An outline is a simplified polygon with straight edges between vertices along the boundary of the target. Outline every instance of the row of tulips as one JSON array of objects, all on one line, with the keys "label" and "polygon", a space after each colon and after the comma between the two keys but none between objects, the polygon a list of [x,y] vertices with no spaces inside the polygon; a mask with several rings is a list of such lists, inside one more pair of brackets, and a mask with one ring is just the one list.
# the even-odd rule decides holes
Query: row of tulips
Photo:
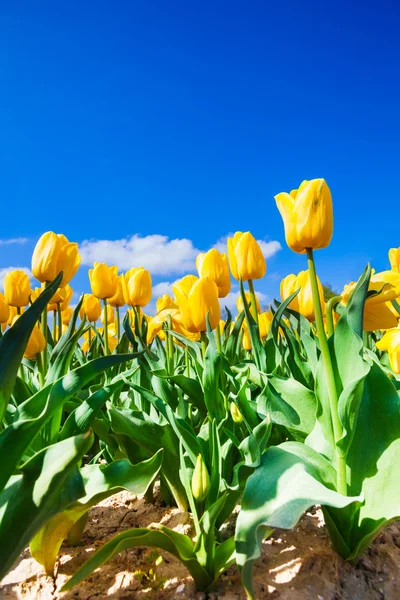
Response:
[{"label": "row of tulips", "polygon": [[[262,311],[253,283],[265,276],[267,266],[259,244],[249,232],[238,232],[228,240],[226,255],[214,249],[196,258],[197,275],[189,274],[173,284],[173,295],[157,298],[155,317],[144,312],[152,297],[151,273],[139,266],[119,275],[117,267],[95,263],[89,274],[91,294],[85,294],[74,308],[69,306],[73,292],[70,283],[80,264],[79,248],[64,236],[50,232],[41,236],[32,256],[32,273],[42,286],[32,291],[28,276],[19,270],[7,274],[0,302],[0,318],[4,332],[0,342],[0,454],[8,458],[0,463],[0,556],[1,574],[5,574],[26,544],[48,574],[53,574],[62,541],[78,542],[91,506],[122,489],[141,494],[151,503],[155,488],[165,501],[191,513],[192,534],[178,534],[163,526],[127,530],[105,543],[75,574],[64,588],[72,587],[117,553],[132,546],[152,546],[171,553],[184,563],[200,589],[210,589],[229,565],[237,562],[248,597],[253,597],[252,566],[261,551],[262,540],[276,528],[293,528],[307,508],[320,503],[334,548],[346,559],[355,563],[384,525],[400,516],[398,467],[400,459],[400,304],[400,249],[389,250],[391,269],[377,274],[368,265],[358,282],[346,285],[341,294],[326,296],[316,273],[314,251],[328,247],[334,230],[331,192],[323,179],[302,182],[298,190],[276,195],[276,202],[283,219],[287,244],[295,252],[306,255],[307,269],[281,281],[281,299]],[[231,289],[231,274],[240,284],[236,319],[226,310],[226,320],[221,320],[221,304]],[[241,505],[234,536],[227,537],[223,525],[237,505]],[[54,314],[52,331],[48,325],[48,311]]]}]

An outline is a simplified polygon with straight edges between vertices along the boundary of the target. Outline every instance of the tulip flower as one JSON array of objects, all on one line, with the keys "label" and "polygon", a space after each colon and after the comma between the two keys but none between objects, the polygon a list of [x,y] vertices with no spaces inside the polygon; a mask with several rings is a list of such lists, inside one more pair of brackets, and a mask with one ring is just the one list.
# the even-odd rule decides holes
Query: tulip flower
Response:
[{"label": "tulip flower", "polygon": [[71,320],[73,313],[73,309],[69,307],[68,307],[62,311],[62,323],[64,326],[68,326]]},{"label": "tulip flower", "polygon": [[100,302],[98,298],[93,294],[85,294],[82,305],[80,311],[80,317],[82,321],[85,316],[88,321],[93,323],[97,321],[100,317],[102,312]]},{"label": "tulip flower", "polygon": [[400,325],[395,327],[387,330],[384,334],[381,339],[376,342],[376,346],[379,350],[384,351],[388,351],[389,354],[393,354],[399,352],[400,352]]},{"label": "tulip flower", "polygon": [[297,253],[305,254],[308,249],[318,249],[327,247],[331,241],[333,230],[333,213],[331,193],[324,179],[314,179],[309,181],[303,181],[297,191],[293,190],[289,193],[283,192],[275,196],[276,203],[284,223],[286,242],[290,249]]},{"label": "tulip flower", "polygon": [[196,267],[201,278],[207,276],[214,280],[218,288],[219,297],[222,298],[226,297],[231,288],[231,282],[227,254],[221,254],[217,249],[213,248],[206,253],[200,253],[196,259]]},{"label": "tulip flower", "polygon": [[400,271],[400,247],[398,248],[391,248],[388,253],[392,271],[399,273]]},{"label": "tulip flower", "polygon": [[10,314],[10,308],[5,299],[4,295],[0,292],[0,324],[6,324],[8,321]]},{"label": "tulip flower", "polygon": [[231,401],[230,406],[230,411],[232,418],[232,419],[235,423],[239,424],[243,421],[243,417],[239,409],[235,403]]},{"label": "tulip flower", "polygon": [[20,308],[28,305],[30,296],[32,292],[28,275],[23,270],[15,270],[7,273],[4,279],[4,293],[5,299],[8,305]]},{"label": "tulip flower", "polygon": [[177,306],[174,302],[170,295],[166,294],[164,294],[164,295],[158,298],[156,302],[156,309],[157,313],[158,313],[164,309],[169,307],[173,307],[176,308]]},{"label": "tulip flower", "polygon": [[92,292],[98,299],[106,299],[111,298],[116,294],[118,286],[118,267],[114,266],[110,267],[103,263],[94,262],[94,269],[90,269],[88,273]]},{"label": "tulip flower", "polygon": [[[9,306],[9,315],[7,323],[11,328],[13,322],[15,318],[19,313],[17,308],[12,306]],[[20,314],[23,314],[24,310],[23,308],[20,309]]]},{"label": "tulip flower", "polygon": [[122,284],[125,303],[133,307],[144,307],[150,302],[152,295],[152,281],[150,273],[142,267],[137,268],[133,268],[126,272],[122,280]]},{"label": "tulip flower", "polygon": [[[58,311],[58,304],[60,304],[60,310],[63,311],[67,308],[71,299],[73,295],[73,291],[71,287],[67,283],[63,288],[59,288],[53,296],[50,301],[47,308],[48,312],[53,311]],[[43,287],[38,289],[40,294],[44,289]],[[31,302],[32,300],[32,295],[31,296]]]},{"label": "tulip flower", "polygon": [[62,271],[64,276],[59,287],[64,287],[73,277],[76,273],[79,267],[81,260],[78,250],[78,244],[71,242],[62,234],[57,234],[53,232],[47,232],[40,237],[35,247],[32,258],[32,272],[35,278],[43,283],[50,282]]},{"label": "tulip flower", "polygon": [[218,297],[218,288],[215,282],[209,277],[198,278],[192,275],[188,275],[173,285],[173,290],[182,315],[183,324],[187,330],[193,333],[198,332],[205,332],[207,328],[206,320],[209,313],[210,327],[214,330],[218,325],[220,318],[220,307]]},{"label": "tulip flower", "polygon": [[105,310],[107,310],[107,321],[108,325],[114,324],[115,322],[115,315],[114,310],[112,306],[107,305],[107,307],[103,308],[101,316],[101,323],[105,324]]},{"label": "tulip flower", "polygon": [[[299,288],[301,289],[298,294],[289,305],[289,308],[296,311],[311,321],[315,321],[315,312],[309,270],[305,271],[301,271],[297,276],[293,274],[289,275],[281,281],[280,288],[280,292],[282,300],[286,300],[289,296]],[[322,285],[321,284],[319,278],[317,277],[318,288],[321,305],[323,310],[325,305]]]},{"label": "tulip flower", "polygon": [[[242,297],[243,296],[239,295],[236,301],[236,304],[237,310],[239,314],[244,310],[244,306],[243,302]],[[245,296],[247,301],[247,304],[251,304],[252,300],[251,296],[249,292],[245,292]],[[259,299],[258,298],[255,294],[257,313],[261,311]]]},{"label": "tulip flower", "polygon": [[250,232],[236,232],[233,238],[228,238],[228,253],[231,272],[235,279],[245,281],[261,279],[266,273],[266,262],[260,247],[255,239]]},{"label": "tulip flower", "polygon": [[204,459],[200,453],[197,457],[195,468],[193,473],[192,482],[192,490],[193,496],[197,502],[202,503],[208,495],[210,488],[210,479],[207,468],[205,464]]},{"label": "tulip flower", "polygon": [[267,338],[272,321],[273,317],[273,315],[271,311],[266,311],[259,314],[259,329],[261,341]]},{"label": "tulip flower", "polygon": [[119,308],[123,307],[125,305],[125,301],[123,291],[123,280],[124,276],[120,275],[118,278],[117,289],[116,293],[110,298],[108,300],[108,304],[112,306],[112,307]]},{"label": "tulip flower", "polygon": [[[44,350],[46,344],[46,340],[38,326],[35,325],[33,329],[24,352],[24,357],[28,359],[33,359]],[[18,314],[14,316],[11,326],[13,326],[16,322],[20,316]]]}]

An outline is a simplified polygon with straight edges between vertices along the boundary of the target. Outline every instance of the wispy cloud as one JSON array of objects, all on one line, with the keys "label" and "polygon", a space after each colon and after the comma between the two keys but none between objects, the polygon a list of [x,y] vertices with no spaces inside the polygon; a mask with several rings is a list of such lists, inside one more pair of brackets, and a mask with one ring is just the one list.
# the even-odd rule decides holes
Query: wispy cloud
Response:
[{"label": "wispy cloud", "polygon": [[26,244],[29,240],[29,238],[19,237],[20,238],[16,238],[4,239],[5,240],[0,239],[0,246],[16,244],[14,245],[21,245]]},{"label": "wispy cloud", "polygon": [[33,278],[32,273],[30,269],[26,267],[19,267],[9,266],[11,267],[0,268],[0,287],[2,291],[4,288],[4,279],[7,273],[14,270],[19,270],[24,271],[28,275],[31,280]]},{"label": "wispy cloud", "polygon": [[154,286],[153,289],[153,297],[157,298],[162,295],[167,294],[172,295],[172,282],[160,282]]}]

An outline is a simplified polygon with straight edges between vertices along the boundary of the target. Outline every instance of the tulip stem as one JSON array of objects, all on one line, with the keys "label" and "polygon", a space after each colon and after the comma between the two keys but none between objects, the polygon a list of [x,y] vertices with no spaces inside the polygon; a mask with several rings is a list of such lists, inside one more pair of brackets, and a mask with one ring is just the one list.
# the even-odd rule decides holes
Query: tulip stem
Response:
[{"label": "tulip stem", "polygon": [[169,374],[172,375],[174,374],[174,345],[172,332],[173,328],[172,318],[169,313],[167,316],[167,322],[169,331],[166,334],[167,347],[168,363]]},{"label": "tulip stem", "polygon": [[41,387],[42,389],[44,386],[45,382],[43,364],[42,357],[42,353],[38,353],[36,356],[37,366],[38,367],[39,379]]},{"label": "tulip stem", "polygon": [[118,343],[120,340],[120,317],[119,306],[116,306],[116,310],[117,324],[117,335]]},{"label": "tulip stem", "polygon": [[222,350],[221,335],[219,322],[216,328],[216,342],[218,351],[221,355]]},{"label": "tulip stem", "polygon": [[328,332],[328,338],[332,336],[334,332],[333,312],[338,303],[340,303],[342,297],[338,296],[333,296],[335,297],[330,298],[328,302],[326,304],[326,317]]},{"label": "tulip stem", "polygon": [[57,341],[59,341],[61,339],[62,335],[62,317],[61,304],[59,301],[57,304],[58,322],[58,334]]},{"label": "tulip stem", "polygon": [[256,297],[253,282],[252,280],[248,280],[248,284],[250,293],[251,303],[251,312],[254,319],[257,325],[258,330],[259,332],[259,322],[257,306]]},{"label": "tulip stem", "polygon": [[[42,313],[42,320],[41,324],[42,326],[42,332],[45,339],[45,346],[42,353],[42,365],[43,373],[47,372],[48,356],[47,340],[48,338],[48,321],[47,316],[48,318],[47,309],[47,304],[46,306]],[[46,284],[45,282],[45,289],[48,285],[47,282]]]},{"label": "tulip stem", "polygon": [[103,299],[104,307],[104,339],[105,355],[107,356],[109,355],[108,336],[108,324],[107,303],[107,299],[105,298]]},{"label": "tulip stem", "polygon": [[335,443],[337,479],[337,491],[343,495],[347,495],[347,484],[346,461],[338,446],[338,441],[341,439],[343,430],[338,411],[338,396],[331,357],[327,339],[325,332],[323,317],[313,253],[313,249],[307,248],[307,255],[315,314],[318,337],[320,343],[321,355],[325,372],[332,423]]},{"label": "tulip stem", "polygon": [[52,333],[53,341],[55,344],[56,340],[56,335],[57,319],[57,315],[56,311],[53,311],[53,316]]},{"label": "tulip stem", "polygon": [[206,351],[207,347],[207,337],[205,332],[203,330],[201,333],[201,343],[203,360],[205,360]]}]

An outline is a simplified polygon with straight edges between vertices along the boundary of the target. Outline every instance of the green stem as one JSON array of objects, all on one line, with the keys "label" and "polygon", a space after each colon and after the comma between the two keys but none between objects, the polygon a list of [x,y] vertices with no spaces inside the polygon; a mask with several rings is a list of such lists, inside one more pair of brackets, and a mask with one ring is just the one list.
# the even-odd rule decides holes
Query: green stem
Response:
[{"label": "green stem", "polygon": [[[45,345],[44,349],[42,353],[43,373],[47,372],[48,358],[47,337],[48,339],[48,327],[47,323],[48,319],[47,308],[47,304],[42,313],[42,319],[41,324],[42,328],[42,332],[45,339]],[[45,289],[48,285],[47,282],[46,284],[45,282]]]},{"label": "green stem", "polygon": [[326,317],[328,332],[328,338],[332,336],[334,332],[333,312],[336,306],[340,303],[342,297],[338,296],[333,296],[335,297],[330,298],[328,302],[326,304]]},{"label": "green stem", "polygon": [[39,377],[40,384],[43,389],[45,381],[44,374],[44,370],[42,357],[42,353],[38,353],[36,356],[37,365],[38,369]]},{"label": "green stem", "polygon": [[57,319],[57,315],[56,311],[53,311],[53,316],[52,333],[53,341],[55,344],[56,340],[56,335]]},{"label": "green stem", "polygon": [[21,307],[16,307],[17,313],[19,315],[21,315]]},{"label": "green stem", "polygon": [[89,351],[90,349],[90,348],[92,340],[92,327],[90,327],[88,331],[88,339]]},{"label": "green stem", "polygon": [[189,351],[188,346],[185,346],[185,353],[186,371],[186,377],[189,378],[190,378],[190,362]]},{"label": "green stem", "polygon": [[167,322],[169,331],[166,337],[168,349],[168,364],[169,374],[172,375],[174,374],[174,345],[172,332],[173,328],[172,318],[169,313],[167,316]]},{"label": "green stem", "polygon": [[104,339],[105,355],[107,356],[109,355],[108,336],[108,324],[107,303],[107,299],[103,298],[104,308]]},{"label": "green stem", "polygon": [[120,307],[116,306],[116,310],[117,326],[117,335],[118,343],[120,340],[120,315],[119,308]]},{"label": "green stem", "polygon": [[256,297],[253,282],[252,280],[249,280],[248,283],[250,293],[251,303],[251,312],[254,319],[257,325],[257,328],[259,328],[259,321],[257,307]]},{"label": "green stem", "polygon": [[58,322],[58,336],[57,341],[59,341],[61,339],[62,335],[62,325],[63,327],[62,318],[61,304],[59,301],[57,304]]},{"label": "green stem", "polygon": [[218,351],[221,355],[222,350],[221,335],[219,322],[216,329],[216,342]]},{"label": "green stem", "polygon": [[320,344],[321,354],[323,364],[325,372],[331,416],[335,442],[336,459],[337,481],[337,491],[343,495],[347,495],[347,485],[346,460],[340,451],[337,444],[341,438],[343,429],[340,420],[338,410],[338,396],[332,363],[327,338],[325,332],[322,310],[312,248],[307,250],[307,256],[316,320],[317,331]]},{"label": "green stem", "polygon": [[201,333],[201,343],[203,360],[205,360],[205,356],[207,347],[207,337],[205,332],[203,330]]}]

